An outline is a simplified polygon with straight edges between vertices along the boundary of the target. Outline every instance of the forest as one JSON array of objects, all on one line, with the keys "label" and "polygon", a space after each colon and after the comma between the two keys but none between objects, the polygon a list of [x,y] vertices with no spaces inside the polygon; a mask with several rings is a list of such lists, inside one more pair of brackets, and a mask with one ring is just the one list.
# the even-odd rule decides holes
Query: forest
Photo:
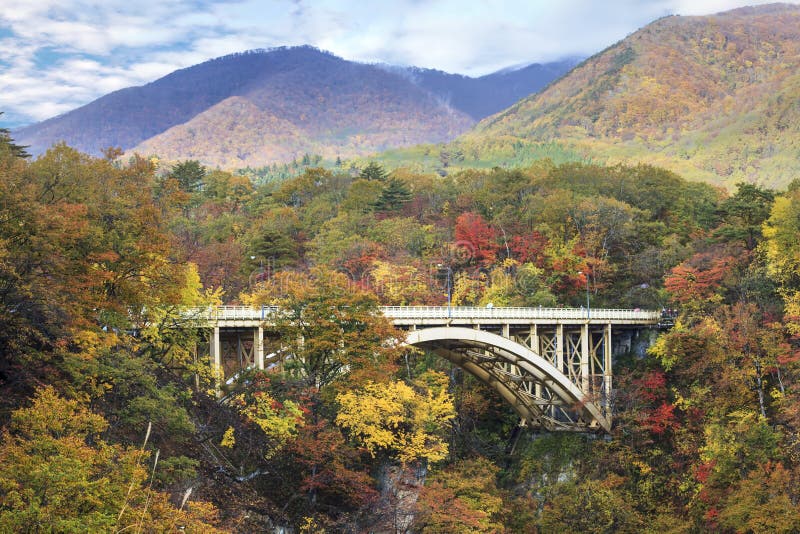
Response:
[{"label": "forest", "polygon": [[[298,175],[260,182],[186,160],[167,167],[111,149],[94,158],[60,143],[35,160],[5,132],[0,135],[0,532],[254,532],[283,527],[292,532],[797,532],[800,528],[800,181],[779,192],[743,182],[731,191],[690,181],[661,168],[538,160],[518,169],[466,169],[443,176],[370,163],[346,169],[301,168]],[[591,306],[679,310],[675,325],[661,333],[645,355],[630,354],[615,360],[615,425],[610,435],[526,431],[510,446],[520,420],[492,391],[441,358],[391,342],[399,336],[378,305],[447,304],[449,288],[453,305],[582,306],[589,292]],[[279,305],[287,311],[279,328],[288,359],[281,368],[243,371],[225,382],[218,396],[202,335],[180,327],[185,308],[222,303]]]}]

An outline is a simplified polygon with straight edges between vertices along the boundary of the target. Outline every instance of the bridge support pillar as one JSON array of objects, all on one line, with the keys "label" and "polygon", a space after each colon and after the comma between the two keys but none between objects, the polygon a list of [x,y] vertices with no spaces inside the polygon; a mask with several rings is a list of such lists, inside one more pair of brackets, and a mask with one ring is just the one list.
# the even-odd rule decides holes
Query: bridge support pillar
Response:
[{"label": "bridge support pillar", "polygon": [[253,352],[254,350],[254,362],[257,368],[258,369],[263,370],[265,366],[264,363],[264,356],[263,333],[263,327],[259,326],[254,331]]},{"label": "bridge support pillar", "polygon": [[590,344],[589,323],[587,322],[581,326],[581,338],[580,361],[581,388],[585,395],[590,392]]},{"label": "bridge support pillar", "polygon": [[556,325],[555,344],[556,367],[560,372],[564,373],[564,339],[563,324],[560,323]]},{"label": "bridge support pillar", "polygon": [[604,324],[604,340],[603,345],[604,349],[603,360],[603,376],[604,400],[606,416],[610,423],[612,411],[612,350],[612,327],[611,323]]},{"label": "bridge support pillar", "polygon": [[[530,324],[529,332],[528,345],[533,352],[537,354],[541,354],[541,350],[537,324]],[[542,398],[542,385],[538,380],[534,385],[534,389],[533,394],[538,398]]]},{"label": "bridge support pillar", "polygon": [[222,359],[220,337],[220,330],[219,326],[214,326],[210,342],[210,353],[213,365],[213,369],[216,376],[218,386],[222,376]]}]

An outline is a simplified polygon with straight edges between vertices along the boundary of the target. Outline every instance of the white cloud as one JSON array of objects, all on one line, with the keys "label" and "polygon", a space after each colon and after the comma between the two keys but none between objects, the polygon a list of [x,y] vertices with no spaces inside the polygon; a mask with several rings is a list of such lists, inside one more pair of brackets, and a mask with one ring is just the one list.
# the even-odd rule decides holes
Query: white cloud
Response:
[{"label": "white cloud", "polygon": [[372,2],[361,0],[106,0],[0,0],[0,111],[37,121],[71,109],[118,88],[146,83],[175,70],[219,56],[248,49],[309,43],[348,59],[421,66],[474,75],[480,75],[512,65],[595,53],[658,17],[672,12],[687,15],[712,13],[764,0],[569,0],[388,0]]}]

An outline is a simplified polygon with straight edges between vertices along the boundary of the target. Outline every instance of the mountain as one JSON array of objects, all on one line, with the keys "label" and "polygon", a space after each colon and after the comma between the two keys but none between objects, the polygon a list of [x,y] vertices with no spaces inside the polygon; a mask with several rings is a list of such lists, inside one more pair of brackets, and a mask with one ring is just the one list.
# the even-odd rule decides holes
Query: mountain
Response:
[{"label": "mountain", "polygon": [[119,90],[69,113],[14,131],[14,136],[36,155],[61,140],[85,152],[98,155],[104,147],[115,146],[172,160],[194,158],[210,165],[232,168],[288,161],[308,152],[330,157],[351,157],[394,147],[448,141],[468,130],[476,121],[539,89],[568,69],[570,62],[540,65],[473,78],[422,69],[388,68],[348,61],[310,46],[245,52],[219,58],[172,73],[147,85]]},{"label": "mountain", "polygon": [[558,142],[610,161],[643,161],[666,167],[692,178],[730,185],[743,180],[771,186],[783,186],[800,173],[800,6],[775,4],[738,9],[710,16],[689,17],[673,16],[658,20],[584,62],[540,93],[526,98],[500,113],[485,119],[458,141],[465,144]]},{"label": "mountain", "polygon": [[456,74],[452,74],[437,70],[412,67],[405,69],[415,83],[439,96],[455,108],[466,113],[477,121],[505,109],[524,97],[540,91],[554,80],[564,75],[578,63],[577,59],[572,58],[544,64],[535,63],[516,69],[506,69],[476,78]]},{"label": "mountain", "polygon": [[[465,114],[446,105],[439,98],[408,80],[371,65],[349,62],[311,48],[305,47],[272,52],[248,54],[263,60],[281,59],[276,68],[255,70],[252,80],[233,95],[219,101],[182,124],[178,124],[135,146],[134,150],[143,153],[155,153],[169,160],[192,158],[227,168],[262,165],[277,161],[287,161],[308,152],[332,158],[345,157],[421,142],[440,142],[453,138],[470,127],[474,121]],[[228,62],[237,58],[221,58],[220,62]]]}]

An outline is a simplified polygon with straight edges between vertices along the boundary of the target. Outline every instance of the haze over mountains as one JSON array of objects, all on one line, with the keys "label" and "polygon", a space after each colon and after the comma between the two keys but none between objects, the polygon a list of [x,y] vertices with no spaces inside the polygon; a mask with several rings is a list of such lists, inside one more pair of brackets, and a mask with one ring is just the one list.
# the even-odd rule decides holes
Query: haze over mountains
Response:
[{"label": "haze over mountains", "polygon": [[59,140],[89,154],[99,154],[104,147],[115,146],[172,160],[191,158],[210,165],[232,168],[289,161],[305,153],[344,158],[400,146],[449,141],[470,128],[478,120],[504,108],[567,72],[576,61],[531,66],[474,78],[425,69],[391,67],[353,63],[309,46],[250,52],[223,57],[175,72],[145,86],[122,89],[63,115],[17,130],[14,135],[37,155]]},{"label": "haze over mountains", "polygon": [[560,142],[609,161],[645,161],[674,170],[691,179],[702,179],[731,186],[740,180],[779,187],[800,176],[800,6],[773,4],[699,17],[668,17],[652,23],[586,61],[538,95],[529,96],[507,110],[484,120],[459,142],[480,145],[499,140],[510,142]]}]

